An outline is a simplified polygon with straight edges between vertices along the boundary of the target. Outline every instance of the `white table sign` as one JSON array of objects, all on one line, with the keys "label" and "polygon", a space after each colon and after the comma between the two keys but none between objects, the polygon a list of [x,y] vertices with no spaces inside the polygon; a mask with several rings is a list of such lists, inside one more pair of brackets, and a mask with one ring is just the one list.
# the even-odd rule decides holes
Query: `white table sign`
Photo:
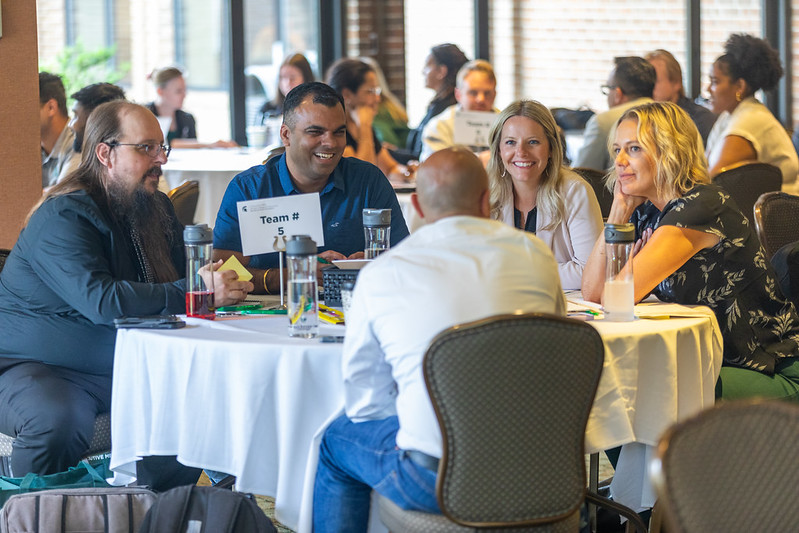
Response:
[{"label": "white table sign", "polygon": [[309,235],[320,247],[324,245],[324,240],[319,193],[311,193],[237,202],[242,248],[242,253],[246,256],[275,252],[274,243],[277,237],[281,236],[287,238],[292,235]]},{"label": "white table sign", "polygon": [[454,119],[454,132],[453,139],[456,144],[485,147],[489,146],[489,142],[488,138],[491,127],[496,117],[496,113],[491,112],[469,111],[456,111]]}]

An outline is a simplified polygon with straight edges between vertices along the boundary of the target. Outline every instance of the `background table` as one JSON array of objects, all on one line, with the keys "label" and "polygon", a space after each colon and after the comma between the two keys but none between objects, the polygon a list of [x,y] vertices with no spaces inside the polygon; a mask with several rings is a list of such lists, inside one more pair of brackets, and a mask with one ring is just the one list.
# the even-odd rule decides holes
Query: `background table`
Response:
[{"label": "background table", "polygon": [[[225,472],[237,476],[237,489],[275,497],[277,519],[294,529],[306,530],[309,510],[302,507],[304,478],[312,479],[314,437],[343,404],[343,386],[340,368],[341,345],[287,337],[285,316],[223,321],[187,320],[189,326],[180,330],[120,330],[115,355],[112,408],[112,469],[121,474],[134,474],[133,461],[144,455],[175,455],[185,464]],[[645,456],[663,429],[713,403],[713,392],[721,361],[721,342],[716,321],[708,309],[683,310],[698,316],[668,320],[641,319],[628,323],[591,322],[602,335],[606,348],[605,367],[586,436],[587,451],[596,451],[623,444],[638,443],[639,452],[623,453],[616,477],[645,485]],[[580,354],[564,353],[564,372],[580,362]],[[641,501],[644,488],[632,490],[632,499]],[[342,332],[342,327],[323,326],[323,333]]]}]

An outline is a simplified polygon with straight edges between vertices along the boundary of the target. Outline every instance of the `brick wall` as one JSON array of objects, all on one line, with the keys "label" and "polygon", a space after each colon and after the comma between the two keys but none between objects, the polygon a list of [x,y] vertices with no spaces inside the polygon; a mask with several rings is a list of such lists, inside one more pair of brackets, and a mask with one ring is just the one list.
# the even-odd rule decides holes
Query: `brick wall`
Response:
[{"label": "brick wall", "polygon": [[405,51],[404,0],[351,0],[347,5],[347,32],[346,39],[348,56],[368,56],[374,58],[381,67],[392,91],[401,101],[405,101],[406,56]]}]

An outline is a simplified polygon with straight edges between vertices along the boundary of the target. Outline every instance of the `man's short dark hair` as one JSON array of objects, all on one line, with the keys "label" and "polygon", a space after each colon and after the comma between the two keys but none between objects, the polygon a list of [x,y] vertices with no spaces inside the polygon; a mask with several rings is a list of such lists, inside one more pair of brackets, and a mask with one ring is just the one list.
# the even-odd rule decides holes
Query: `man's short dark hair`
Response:
[{"label": "man's short dark hair", "polygon": [[51,99],[55,99],[61,114],[67,118],[68,112],[66,104],[66,97],[64,85],[60,76],[43,71],[39,73],[39,83],[40,105],[44,105]]},{"label": "man's short dark hair", "polygon": [[646,59],[636,56],[614,57],[615,68],[614,79],[614,83],[628,98],[633,99],[643,97],[652,97],[656,79],[656,73],[654,68]]},{"label": "man's short dark hair", "polygon": [[85,110],[89,112],[101,104],[107,102],[115,100],[124,100],[126,97],[123,89],[114,84],[106,83],[96,83],[84,87],[71,95],[71,98],[78,102]]},{"label": "man's short dark hair", "polygon": [[321,104],[330,108],[340,105],[343,111],[344,107],[344,102],[343,97],[336,92],[333,88],[326,84],[319,82],[307,82],[299,85],[290,91],[286,96],[283,106],[283,123],[290,128],[294,128],[296,112],[295,111],[308,97],[312,97],[312,102],[316,104]]}]

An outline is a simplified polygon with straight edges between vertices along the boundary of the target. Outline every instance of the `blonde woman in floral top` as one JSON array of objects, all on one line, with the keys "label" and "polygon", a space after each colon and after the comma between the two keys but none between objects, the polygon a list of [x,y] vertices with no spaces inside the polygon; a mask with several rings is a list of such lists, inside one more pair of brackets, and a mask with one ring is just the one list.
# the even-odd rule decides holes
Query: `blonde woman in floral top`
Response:
[{"label": "blonde woman in floral top", "polygon": [[[799,317],[793,305],[780,293],[774,272],[750,224],[727,194],[710,183],[696,128],[686,113],[672,103],[651,103],[631,109],[620,118],[612,148],[615,164],[610,181],[614,189],[614,199],[608,223],[635,223],[637,231],[634,263],[635,297],[637,302],[652,292],[663,301],[705,305],[714,310],[723,334],[724,362],[716,388],[716,396],[725,399],[757,396],[799,400]],[[585,299],[600,302],[605,275],[604,237],[599,237],[583,273],[582,291]]]}]

